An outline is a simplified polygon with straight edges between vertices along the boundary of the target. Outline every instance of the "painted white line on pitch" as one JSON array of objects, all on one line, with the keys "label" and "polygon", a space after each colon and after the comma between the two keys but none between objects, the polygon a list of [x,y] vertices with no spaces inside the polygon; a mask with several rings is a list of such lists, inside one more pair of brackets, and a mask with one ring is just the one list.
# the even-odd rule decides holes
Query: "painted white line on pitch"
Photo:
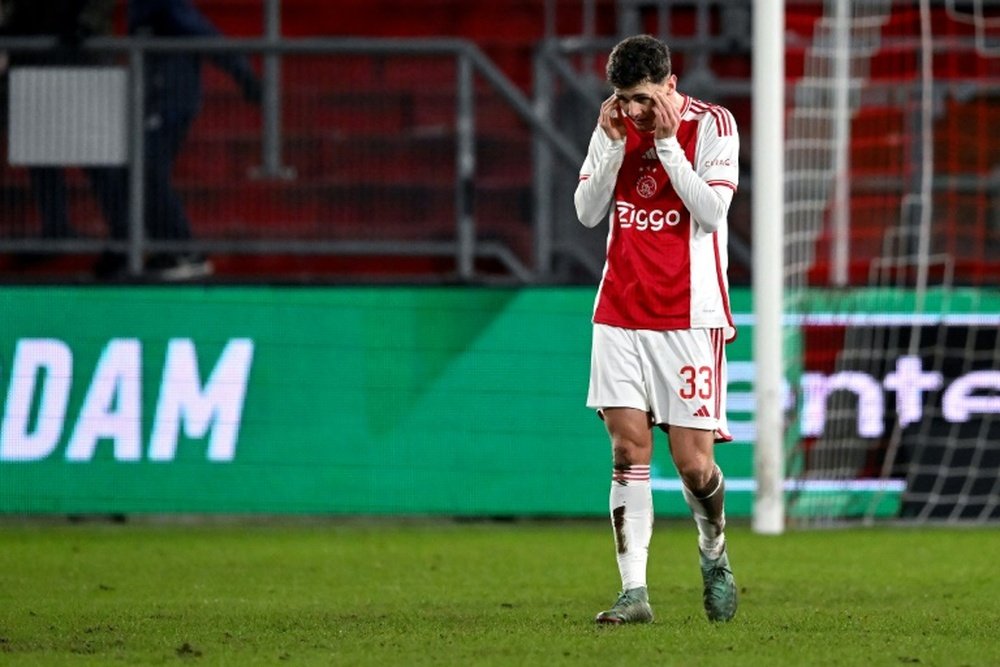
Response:
[{"label": "painted white line on pitch", "polygon": [[[904,313],[832,313],[784,314],[783,324],[787,326],[796,325],[827,326],[903,326],[907,325],[926,326],[940,325],[955,326],[1000,326],[1000,313],[953,313],[949,314],[931,313],[922,314]],[[751,313],[733,313],[733,319],[736,326],[754,326],[755,316]]]},{"label": "painted white line on pitch", "polygon": [[[885,479],[824,480],[820,479],[800,480],[790,479],[784,482],[783,486],[785,491],[807,492],[900,492],[905,491],[905,480]],[[732,478],[727,477],[725,481],[726,491],[753,492],[757,490],[757,481],[751,478]],[[680,491],[682,487],[680,480],[675,478],[651,478],[651,490],[660,491]]]}]

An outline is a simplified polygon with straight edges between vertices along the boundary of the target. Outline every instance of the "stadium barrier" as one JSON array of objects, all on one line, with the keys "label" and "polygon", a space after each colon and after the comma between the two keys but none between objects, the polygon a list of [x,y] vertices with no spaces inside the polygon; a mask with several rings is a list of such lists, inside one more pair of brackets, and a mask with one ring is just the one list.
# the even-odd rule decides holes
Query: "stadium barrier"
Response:
[{"label": "stadium barrier", "polygon": [[[174,513],[436,514],[474,516],[597,516],[605,514],[609,459],[605,431],[585,404],[593,288],[301,288],[191,287],[11,287],[0,294],[5,325],[0,332],[0,513]],[[800,377],[788,377],[785,401],[804,441],[821,438],[826,428],[850,429],[867,443],[874,461],[886,449],[893,422],[905,423],[898,463],[884,474],[862,461],[847,482],[807,456],[790,461],[787,488],[791,516],[814,512],[895,517],[930,503],[982,512],[995,521],[1000,413],[1000,377],[986,354],[965,354],[942,365],[930,346],[896,360],[883,378],[828,364],[840,350],[811,349]],[[739,336],[729,347],[729,419],[734,442],[716,447],[718,459],[727,473],[727,510],[731,517],[748,517],[753,493],[753,322],[749,290],[735,289],[732,300]],[[805,335],[831,327],[912,328],[912,292],[860,291],[850,310],[824,311],[822,291],[803,320]],[[969,289],[947,294],[939,318],[920,323],[926,330],[959,337],[978,327],[982,346],[995,345],[1000,303],[995,292]],[[657,514],[683,516],[688,512],[663,440],[652,465]],[[970,450],[936,458],[934,435],[959,429],[979,434]],[[845,411],[831,397],[839,392],[860,407]],[[969,492],[952,496],[934,492],[962,482]]]}]

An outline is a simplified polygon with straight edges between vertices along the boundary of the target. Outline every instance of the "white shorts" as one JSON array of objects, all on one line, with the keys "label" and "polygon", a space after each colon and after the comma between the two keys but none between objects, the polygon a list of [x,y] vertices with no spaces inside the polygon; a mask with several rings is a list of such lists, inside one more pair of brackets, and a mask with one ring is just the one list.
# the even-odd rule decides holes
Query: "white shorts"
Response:
[{"label": "white shorts", "polygon": [[662,331],[626,329],[595,323],[593,330],[591,368],[587,407],[599,410],[615,407],[628,407],[648,412],[653,424],[678,426],[714,431],[717,440],[731,441],[726,416],[726,400],[727,380],[724,333],[722,329],[697,329]]}]

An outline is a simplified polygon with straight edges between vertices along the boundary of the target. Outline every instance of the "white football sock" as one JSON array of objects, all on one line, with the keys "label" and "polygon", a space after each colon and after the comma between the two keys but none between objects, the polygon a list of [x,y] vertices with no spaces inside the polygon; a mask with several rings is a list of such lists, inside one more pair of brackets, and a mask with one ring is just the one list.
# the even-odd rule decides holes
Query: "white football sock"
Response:
[{"label": "white football sock", "polygon": [[650,481],[650,465],[632,465],[614,467],[610,495],[610,508],[617,553],[617,559],[623,591],[646,586],[646,571],[649,545],[652,533],[653,519],[653,506]]},{"label": "white football sock", "polygon": [[724,500],[724,479],[721,471],[716,465],[715,472],[704,495],[697,495],[684,485],[682,485],[683,496],[691,510],[699,532],[699,547],[706,556],[713,559],[721,555],[725,541],[724,533],[725,523]]}]

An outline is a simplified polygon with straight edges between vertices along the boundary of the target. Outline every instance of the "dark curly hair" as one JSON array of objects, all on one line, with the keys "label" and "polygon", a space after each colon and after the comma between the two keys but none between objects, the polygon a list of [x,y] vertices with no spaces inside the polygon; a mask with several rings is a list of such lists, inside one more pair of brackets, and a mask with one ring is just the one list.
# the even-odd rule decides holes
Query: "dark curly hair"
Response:
[{"label": "dark curly hair", "polygon": [[646,81],[659,84],[672,74],[669,48],[661,41],[649,35],[637,35],[625,39],[617,44],[610,53],[606,68],[607,80],[615,87],[621,89],[631,88]]}]

